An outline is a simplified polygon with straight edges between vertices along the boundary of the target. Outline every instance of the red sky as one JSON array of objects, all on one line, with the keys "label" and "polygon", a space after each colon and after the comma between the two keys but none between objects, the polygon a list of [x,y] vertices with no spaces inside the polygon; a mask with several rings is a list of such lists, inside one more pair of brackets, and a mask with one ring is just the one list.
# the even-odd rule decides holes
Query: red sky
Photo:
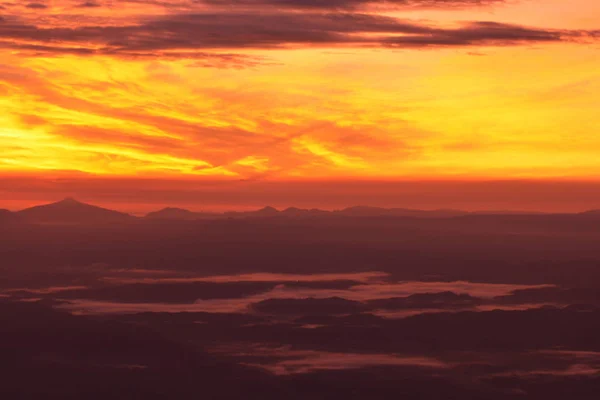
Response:
[{"label": "red sky", "polygon": [[426,209],[448,208],[468,210],[514,210],[574,212],[600,208],[600,184],[587,181],[516,181],[500,180],[488,181],[420,180],[408,181],[356,180],[321,180],[272,181],[268,180],[246,181],[152,179],[122,178],[58,179],[26,178],[17,177],[0,179],[0,192],[4,207],[15,210],[42,203],[60,200],[66,196],[132,213],[144,213],[168,206],[178,206],[198,211],[205,210],[220,211],[254,209],[269,205],[282,209],[291,206],[310,208],[337,209],[355,205],[364,205]]},{"label": "red sky", "polygon": [[600,176],[600,96],[600,3],[594,0],[199,0],[95,0],[40,0],[29,2],[0,1],[0,207],[17,208],[74,194],[81,199],[140,210],[163,204],[184,205],[196,209],[247,208],[266,204],[331,207],[360,204],[424,208],[501,208],[575,210],[600,207],[596,189]]}]

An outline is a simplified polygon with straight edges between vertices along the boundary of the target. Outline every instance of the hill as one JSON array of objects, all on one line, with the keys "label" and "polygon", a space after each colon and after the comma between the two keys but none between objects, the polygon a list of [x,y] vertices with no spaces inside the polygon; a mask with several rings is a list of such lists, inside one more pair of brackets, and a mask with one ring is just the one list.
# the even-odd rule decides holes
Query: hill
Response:
[{"label": "hill", "polygon": [[130,221],[135,218],[128,214],[91,205],[83,203],[71,198],[67,198],[63,200],[55,203],[32,207],[18,212],[16,214],[28,222],[50,224],[68,224],[91,223],[113,223]]},{"label": "hill", "polygon": [[457,210],[448,210],[444,209],[436,210],[422,210],[398,208],[386,208],[363,206],[356,206],[334,211],[333,213],[338,215],[351,216],[375,217],[382,216],[409,217],[426,218],[448,218],[466,215],[469,213],[468,212]]},{"label": "hill", "polygon": [[144,217],[148,219],[159,220],[193,220],[197,219],[201,217],[200,213],[193,212],[182,208],[167,207],[163,209],[149,213]]}]

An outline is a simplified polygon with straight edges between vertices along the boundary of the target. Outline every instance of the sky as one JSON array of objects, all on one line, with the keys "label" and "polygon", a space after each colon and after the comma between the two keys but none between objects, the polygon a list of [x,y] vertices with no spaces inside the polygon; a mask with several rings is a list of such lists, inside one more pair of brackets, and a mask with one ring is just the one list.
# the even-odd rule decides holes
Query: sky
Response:
[{"label": "sky", "polygon": [[[184,203],[192,208],[244,208],[267,202],[282,205],[337,207],[358,202],[384,206],[550,209],[571,210],[600,206],[596,186],[600,178],[600,2],[593,0],[98,0],[0,1],[0,207],[15,208],[72,194],[91,201],[150,208],[157,204]],[[521,202],[520,190],[530,193]]]}]

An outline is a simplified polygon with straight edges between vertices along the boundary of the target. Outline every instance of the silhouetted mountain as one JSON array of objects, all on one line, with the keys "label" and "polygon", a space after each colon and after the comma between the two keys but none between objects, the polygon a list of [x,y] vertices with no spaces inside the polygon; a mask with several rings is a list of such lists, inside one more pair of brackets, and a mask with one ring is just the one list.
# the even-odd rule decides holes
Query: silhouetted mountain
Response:
[{"label": "silhouetted mountain", "polygon": [[300,217],[317,216],[321,216],[330,214],[330,212],[324,210],[316,209],[302,209],[294,207],[290,207],[280,212],[280,214],[285,216]]},{"label": "silhouetted mountain", "polygon": [[20,219],[18,215],[8,210],[2,209],[0,209],[0,224],[17,222],[21,220]]},{"label": "silhouetted mountain", "polygon": [[470,215],[517,215],[515,216],[524,215],[550,215],[550,213],[543,212],[539,211],[535,211],[505,210],[483,210],[481,211],[474,211],[467,213]]},{"label": "silhouetted mountain", "polygon": [[276,208],[269,206],[267,206],[263,208],[254,212],[253,214],[264,216],[270,216],[279,214],[279,212]]},{"label": "silhouetted mountain", "polygon": [[338,215],[367,217],[386,216],[408,217],[431,218],[447,218],[465,215],[469,214],[468,212],[457,210],[421,210],[397,208],[386,208],[363,206],[355,206],[332,212]]},{"label": "silhouetted mountain", "polygon": [[191,220],[196,219],[195,213],[191,211],[184,209],[178,208],[168,207],[157,211],[148,213],[145,218],[154,219],[158,219],[181,220]]},{"label": "silhouetted mountain", "polygon": [[29,222],[40,223],[62,224],[85,223],[109,223],[126,222],[135,218],[131,215],[83,203],[71,198],[67,198],[58,202],[45,205],[37,206],[20,211],[17,214]]},{"label": "silhouetted mountain", "polygon": [[596,209],[594,210],[590,210],[580,213],[580,215],[593,216],[600,216],[600,209]]},{"label": "silhouetted mountain", "polygon": [[236,218],[259,217],[309,217],[332,216],[369,217],[393,216],[400,217],[433,218],[447,218],[468,215],[468,212],[457,210],[419,210],[396,208],[385,208],[362,206],[351,207],[340,210],[330,211],[313,208],[314,209],[303,209],[295,207],[289,207],[282,211],[270,206],[265,207],[254,211],[234,211],[222,213],[200,213],[178,208],[171,207],[147,214],[147,218],[154,219],[189,220],[212,218]]},{"label": "silhouetted mountain", "polygon": [[[437,230],[486,231],[543,232],[576,230],[597,231],[597,216],[600,216],[600,210],[568,214],[551,214],[504,211],[488,212],[470,212],[450,209],[428,210],[358,206],[332,211],[291,207],[280,211],[273,207],[268,206],[254,211],[237,211],[221,213],[213,212],[195,212],[181,208],[169,207],[147,214],[144,220],[179,221],[261,218],[278,220],[287,219],[302,219],[307,218],[316,223],[331,223],[334,219],[341,223],[346,219],[349,224],[355,218],[360,218],[362,223],[377,225],[382,217],[392,224],[402,224]],[[29,208],[13,214],[5,210],[0,210],[0,222],[17,221],[50,224],[117,223],[130,221],[137,219],[128,214],[82,203],[68,197],[60,202]],[[399,218],[404,220],[394,222],[392,218]]]},{"label": "silhouetted mountain", "polygon": [[236,211],[230,212],[225,212],[222,216],[230,218],[249,217],[270,217],[280,215],[280,212],[276,208],[269,206],[265,207],[255,211],[250,211],[240,212]]},{"label": "silhouetted mountain", "polygon": [[204,212],[194,212],[186,209],[169,207],[157,211],[146,214],[145,218],[157,220],[195,220],[199,219],[212,218],[221,216],[221,214]]},{"label": "silhouetted mountain", "polygon": [[151,219],[174,220],[187,220],[231,218],[274,217],[341,217],[407,217],[421,219],[447,219],[461,217],[470,217],[474,219],[485,218],[501,221],[505,218],[509,218],[508,222],[512,221],[511,217],[533,218],[539,222],[541,218],[546,217],[553,218],[558,216],[569,217],[600,216],[600,210],[591,210],[583,213],[563,214],[528,211],[502,210],[476,211],[469,211],[450,209],[424,210],[399,208],[389,208],[365,206],[355,206],[333,211],[323,210],[315,208],[309,209],[304,209],[296,207],[290,207],[280,211],[270,205],[260,209],[252,211],[233,211],[221,213],[213,212],[195,212],[181,208],[169,207],[147,214],[146,218]]}]

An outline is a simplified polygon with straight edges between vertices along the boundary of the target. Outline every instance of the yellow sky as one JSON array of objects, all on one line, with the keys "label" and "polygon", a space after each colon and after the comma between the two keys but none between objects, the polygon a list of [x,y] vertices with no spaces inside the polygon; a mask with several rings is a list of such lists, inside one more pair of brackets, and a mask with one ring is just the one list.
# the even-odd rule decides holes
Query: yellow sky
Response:
[{"label": "yellow sky", "polygon": [[[315,10],[279,8],[251,0],[228,9],[226,0],[205,4],[168,1],[161,7],[140,2],[97,2],[95,6],[81,7],[82,2],[57,0],[18,6],[6,1],[0,17],[0,176],[84,173],[106,176],[178,177],[193,176],[223,179],[408,178],[503,178],[600,177],[600,33],[600,3],[594,0],[512,0],[483,5],[436,5],[397,1],[395,6],[349,1],[353,8]],[[347,15],[372,17],[361,29],[355,21],[339,20]],[[181,20],[196,30],[182,30]],[[260,10],[270,10],[266,18]]]}]

